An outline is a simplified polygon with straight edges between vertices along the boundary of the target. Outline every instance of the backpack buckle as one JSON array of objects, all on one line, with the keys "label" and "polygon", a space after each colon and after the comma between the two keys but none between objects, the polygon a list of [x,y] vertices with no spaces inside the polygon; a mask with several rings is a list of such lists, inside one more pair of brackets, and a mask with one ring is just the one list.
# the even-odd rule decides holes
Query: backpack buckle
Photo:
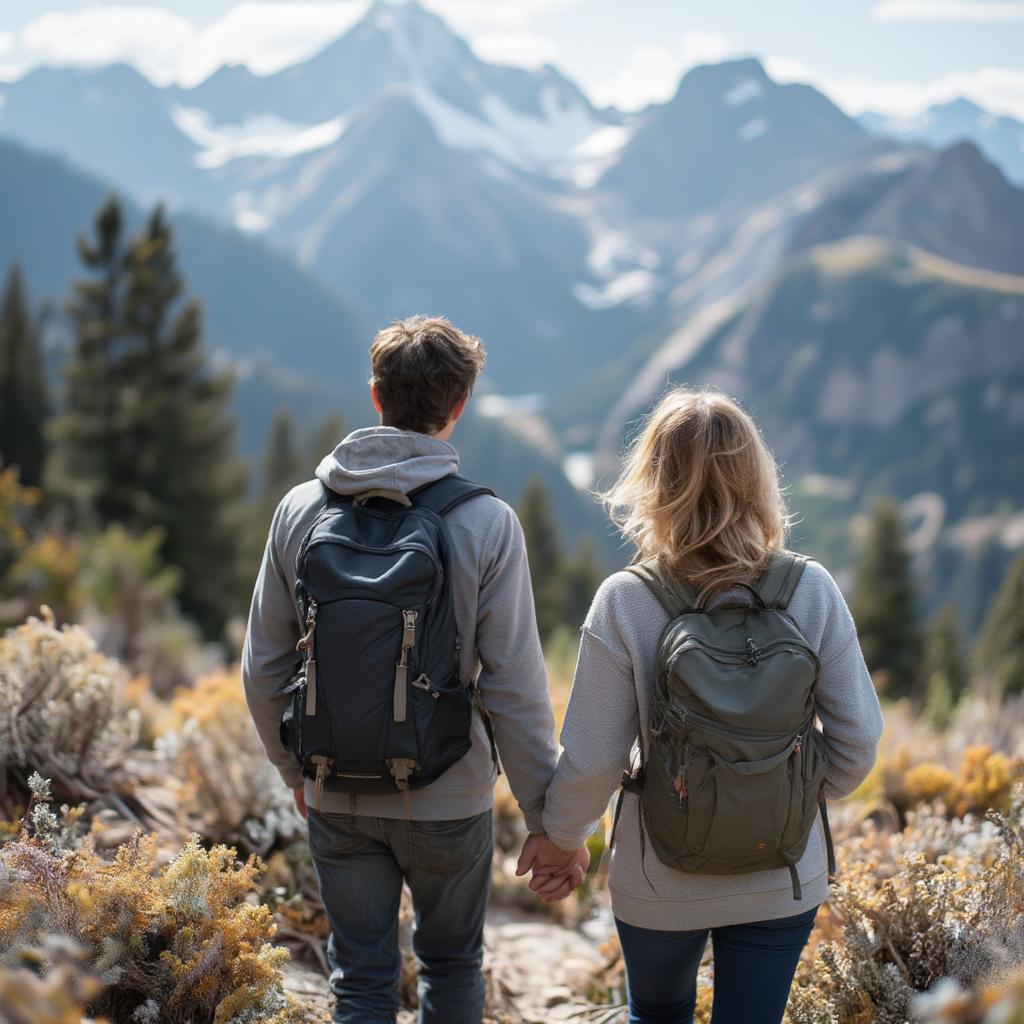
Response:
[{"label": "backpack buckle", "polygon": [[386,763],[394,779],[396,786],[399,790],[404,792],[409,789],[409,777],[411,773],[419,767],[417,762],[413,759],[409,758],[392,758],[387,760]]}]

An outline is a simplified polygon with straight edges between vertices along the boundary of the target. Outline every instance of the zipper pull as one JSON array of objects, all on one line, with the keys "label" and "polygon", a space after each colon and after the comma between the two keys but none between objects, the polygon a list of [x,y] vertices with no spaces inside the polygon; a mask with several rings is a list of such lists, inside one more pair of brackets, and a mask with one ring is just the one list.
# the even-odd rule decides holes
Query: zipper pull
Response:
[{"label": "zipper pull", "polygon": [[308,716],[315,716],[317,711],[316,694],[316,660],[310,656],[306,666],[305,714]]},{"label": "zipper pull", "polygon": [[423,672],[417,679],[413,680],[411,685],[427,692],[436,700],[440,695],[440,692],[433,688],[427,675]]},{"label": "zipper pull", "polygon": [[310,599],[305,620],[306,632],[296,643],[296,651],[305,652],[311,648],[315,626],[317,610],[317,604],[315,599]]},{"label": "zipper pull", "polygon": [[314,655],[314,634],[316,625],[317,605],[315,599],[310,599],[306,616],[306,632],[297,643],[296,648],[304,654],[306,660],[305,669],[305,714],[313,717],[316,713],[316,663]]},{"label": "zipper pull", "polygon": [[685,766],[681,766],[678,770],[674,785],[678,795],[680,809],[684,800],[688,797],[688,792],[685,781]]},{"label": "zipper pull", "polygon": [[418,612],[414,610],[403,610],[403,652],[410,650],[415,646],[416,624],[418,616]]},{"label": "zipper pull", "polygon": [[748,638],[746,642],[746,662],[751,665],[756,665],[757,661],[757,649],[754,641],[752,638]]},{"label": "zipper pull", "polygon": [[325,782],[330,770],[334,763],[333,759],[323,755],[311,755],[311,761],[316,764],[315,783],[315,809],[319,812],[321,808],[322,798]]},{"label": "zipper pull", "polygon": [[396,666],[393,700],[394,716],[394,721],[403,723],[406,719],[407,707],[407,693],[408,657],[410,651],[415,647],[416,631],[416,624],[418,613],[414,610],[403,610],[403,634],[400,658]]}]

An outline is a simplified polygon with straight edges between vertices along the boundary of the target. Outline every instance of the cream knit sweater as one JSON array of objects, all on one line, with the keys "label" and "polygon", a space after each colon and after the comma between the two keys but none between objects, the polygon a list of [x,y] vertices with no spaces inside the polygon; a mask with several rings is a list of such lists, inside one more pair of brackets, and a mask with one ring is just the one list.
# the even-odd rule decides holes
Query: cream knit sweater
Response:
[{"label": "cream knit sweater", "polygon": [[[641,728],[645,741],[659,639],[669,617],[647,586],[631,573],[619,572],[606,579],[595,597],[585,623],[573,687],[561,735],[563,751],[545,799],[544,829],[555,843],[568,850],[581,844],[597,825],[630,760]],[[821,822],[817,820],[797,869],[803,888],[803,900],[794,901],[789,873],[785,868],[729,876],[688,874],[661,864],[647,841],[642,873],[637,798],[627,793],[611,858],[610,886],[614,915],[632,925],[661,930],[688,930],[792,916],[821,903],[828,896],[827,874]],[[824,795],[833,800],[850,794],[871,770],[883,724],[879,703],[859,647],[855,625],[837,584],[823,567],[812,561],[806,568],[788,610],[822,662],[817,689],[818,712],[831,761]]]}]

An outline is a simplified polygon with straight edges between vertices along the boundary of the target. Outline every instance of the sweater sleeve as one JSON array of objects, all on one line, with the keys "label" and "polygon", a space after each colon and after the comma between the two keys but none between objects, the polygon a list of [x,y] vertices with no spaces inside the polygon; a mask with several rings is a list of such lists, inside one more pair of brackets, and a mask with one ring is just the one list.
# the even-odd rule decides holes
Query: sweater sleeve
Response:
[{"label": "sweater sleeve", "polygon": [[817,689],[817,708],[830,761],[823,792],[828,799],[839,799],[852,793],[868,774],[874,764],[883,726],[883,717],[875,688],[862,654],[854,621],[841,592],[831,576],[824,572],[827,582],[829,609],[819,648],[821,668]]},{"label": "sweater sleeve", "polygon": [[608,587],[606,583],[598,592],[584,626],[572,688],[561,734],[563,750],[545,802],[543,821],[545,833],[559,847],[568,850],[579,847],[595,829],[621,779],[622,772],[629,767],[630,753],[639,733],[639,713],[631,658],[611,618],[607,604]]},{"label": "sweater sleeve", "polygon": [[275,513],[253,595],[242,657],[242,681],[249,711],[266,752],[287,786],[294,789],[303,785],[303,777],[295,760],[282,744],[279,732],[280,718],[290,697],[284,691],[301,661],[295,646],[300,634],[298,615],[282,566],[276,540],[284,506],[283,500]]},{"label": "sweater sleeve", "polygon": [[482,551],[476,642],[481,665],[479,684],[482,699],[492,721],[497,748],[511,789],[531,832],[540,832],[544,795],[556,764],[555,730],[544,659],[538,635],[524,535],[514,512],[507,508],[504,515],[497,517]]}]

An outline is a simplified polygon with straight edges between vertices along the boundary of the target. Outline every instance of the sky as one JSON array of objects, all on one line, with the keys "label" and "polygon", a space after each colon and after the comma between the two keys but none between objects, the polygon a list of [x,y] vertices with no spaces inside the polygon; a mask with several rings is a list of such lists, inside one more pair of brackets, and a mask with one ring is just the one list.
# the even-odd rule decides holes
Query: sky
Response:
[{"label": "sky", "polygon": [[[812,82],[853,115],[867,109],[904,116],[963,94],[995,112],[1024,118],[1024,0],[774,0],[770,5],[763,0],[423,0],[490,61],[531,66],[551,62],[571,77],[598,103],[633,109],[669,98],[686,68],[739,55],[760,56],[776,79]],[[310,56],[360,18],[367,0],[164,0],[110,4],[75,0],[0,0],[0,79],[12,80],[38,64],[91,66],[124,59],[158,83],[194,84],[224,63],[244,63],[256,73],[269,73]]]}]

